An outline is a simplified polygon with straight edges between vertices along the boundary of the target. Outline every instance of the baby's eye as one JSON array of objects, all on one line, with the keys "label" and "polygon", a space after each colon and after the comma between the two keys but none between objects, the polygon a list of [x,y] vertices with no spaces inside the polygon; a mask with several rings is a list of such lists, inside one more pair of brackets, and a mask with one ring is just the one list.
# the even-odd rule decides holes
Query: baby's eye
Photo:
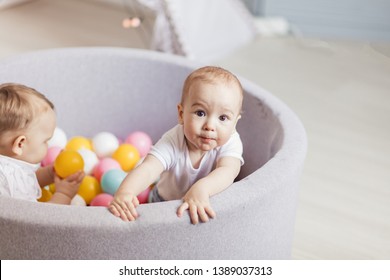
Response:
[{"label": "baby's eye", "polygon": [[200,110],[196,111],[195,114],[199,117],[204,117],[206,115],[204,111]]},{"label": "baby's eye", "polygon": [[227,115],[222,115],[218,118],[222,121],[225,121],[229,119]]}]

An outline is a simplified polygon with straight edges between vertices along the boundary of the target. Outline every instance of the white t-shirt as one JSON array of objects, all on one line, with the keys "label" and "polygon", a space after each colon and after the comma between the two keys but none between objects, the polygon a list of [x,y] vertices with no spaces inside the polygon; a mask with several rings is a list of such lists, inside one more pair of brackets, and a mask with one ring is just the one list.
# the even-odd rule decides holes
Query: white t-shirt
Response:
[{"label": "white t-shirt", "polygon": [[181,199],[193,184],[200,179],[208,175],[215,167],[216,163],[220,158],[228,156],[238,158],[243,165],[244,161],[242,156],[243,150],[243,146],[239,135],[236,131],[227,142],[227,143],[208,152],[204,155],[198,168],[196,170],[192,165],[184,135],[183,125],[176,125],[175,127],[166,132],[158,142],[154,145],[149,153],[159,159],[163,165],[165,170],[161,175],[156,187],[158,188],[158,194],[165,200]]},{"label": "white t-shirt", "polygon": [[35,171],[39,168],[39,164],[31,164],[23,161],[0,155],[0,195],[32,201],[37,201],[37,199],[41,197],[42,192],[37,179]]}]

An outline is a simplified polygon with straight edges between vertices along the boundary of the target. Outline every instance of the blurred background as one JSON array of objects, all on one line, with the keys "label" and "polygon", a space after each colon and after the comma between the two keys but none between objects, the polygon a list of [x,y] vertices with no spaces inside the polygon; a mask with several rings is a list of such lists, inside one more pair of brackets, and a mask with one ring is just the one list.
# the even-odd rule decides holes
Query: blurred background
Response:
[{"label": "blurred background", "polygon": [[86,46],[111,46],[157,50],[180,55],[209,64],[220,65],[268,90],[288,105],[302,121],[307,131],[309,147],[301,182],[292,255],[292,259],[390,259],[390,47],[390,1],[382,0],[363,1],[359,0],[184,0],[0,0],[0,59],[40,49]]},{"label": "blurred background", "polygon": [[333,0],[318,0],[314,1],[306,0],[244,0],[244,2],[253,14],[258,17],[281,17],[287,20],[295,30],[302,35],[314,37],[365,40],[386,41],[390,41],[390,19],[389,15],[390,7],[390,2],[386,0],[374,0],[370,1],[358,0],[343,0],[339,1]]}]

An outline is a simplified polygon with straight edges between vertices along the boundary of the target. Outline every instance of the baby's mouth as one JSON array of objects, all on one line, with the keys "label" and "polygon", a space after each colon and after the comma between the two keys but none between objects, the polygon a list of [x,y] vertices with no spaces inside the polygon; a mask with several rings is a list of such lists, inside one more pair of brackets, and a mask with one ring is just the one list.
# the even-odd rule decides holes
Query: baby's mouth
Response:
[{"label": "baby's mouth", "polygon": [[202,142],[209,143],[211,143],[209,142],[216,140],[214,138],[206,136],[200,136],[200,137],[202,141]]}]

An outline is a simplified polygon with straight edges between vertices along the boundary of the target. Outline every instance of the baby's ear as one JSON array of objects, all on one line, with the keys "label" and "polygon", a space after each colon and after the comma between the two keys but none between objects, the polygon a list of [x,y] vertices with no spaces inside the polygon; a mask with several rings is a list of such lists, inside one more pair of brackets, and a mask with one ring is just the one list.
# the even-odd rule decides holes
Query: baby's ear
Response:
[{"label": "baby's ear", "polygon": [[233,135],[236,131],[237,133],[236,127],[238,122],[241,118],[241,113],[237,118],[236,120],[232,134]]},{"label": "baby's ear", "polygon": [[23,148],[26,143],[26,136],[22,135],[20,136],[18,136],[14,141],[12,147],[12,152],[17,155],[20,156],[23,154]]},{"label": "baby's ear", "polygon": [[235,125],[237,125],[238,122],[241,118],[241,114],[237,117]]},{"label": "baby's ear", "polygon": [[177,105],[178,115],[178,120],[179,124],[183,124],[183,106],[180,104]]}]

